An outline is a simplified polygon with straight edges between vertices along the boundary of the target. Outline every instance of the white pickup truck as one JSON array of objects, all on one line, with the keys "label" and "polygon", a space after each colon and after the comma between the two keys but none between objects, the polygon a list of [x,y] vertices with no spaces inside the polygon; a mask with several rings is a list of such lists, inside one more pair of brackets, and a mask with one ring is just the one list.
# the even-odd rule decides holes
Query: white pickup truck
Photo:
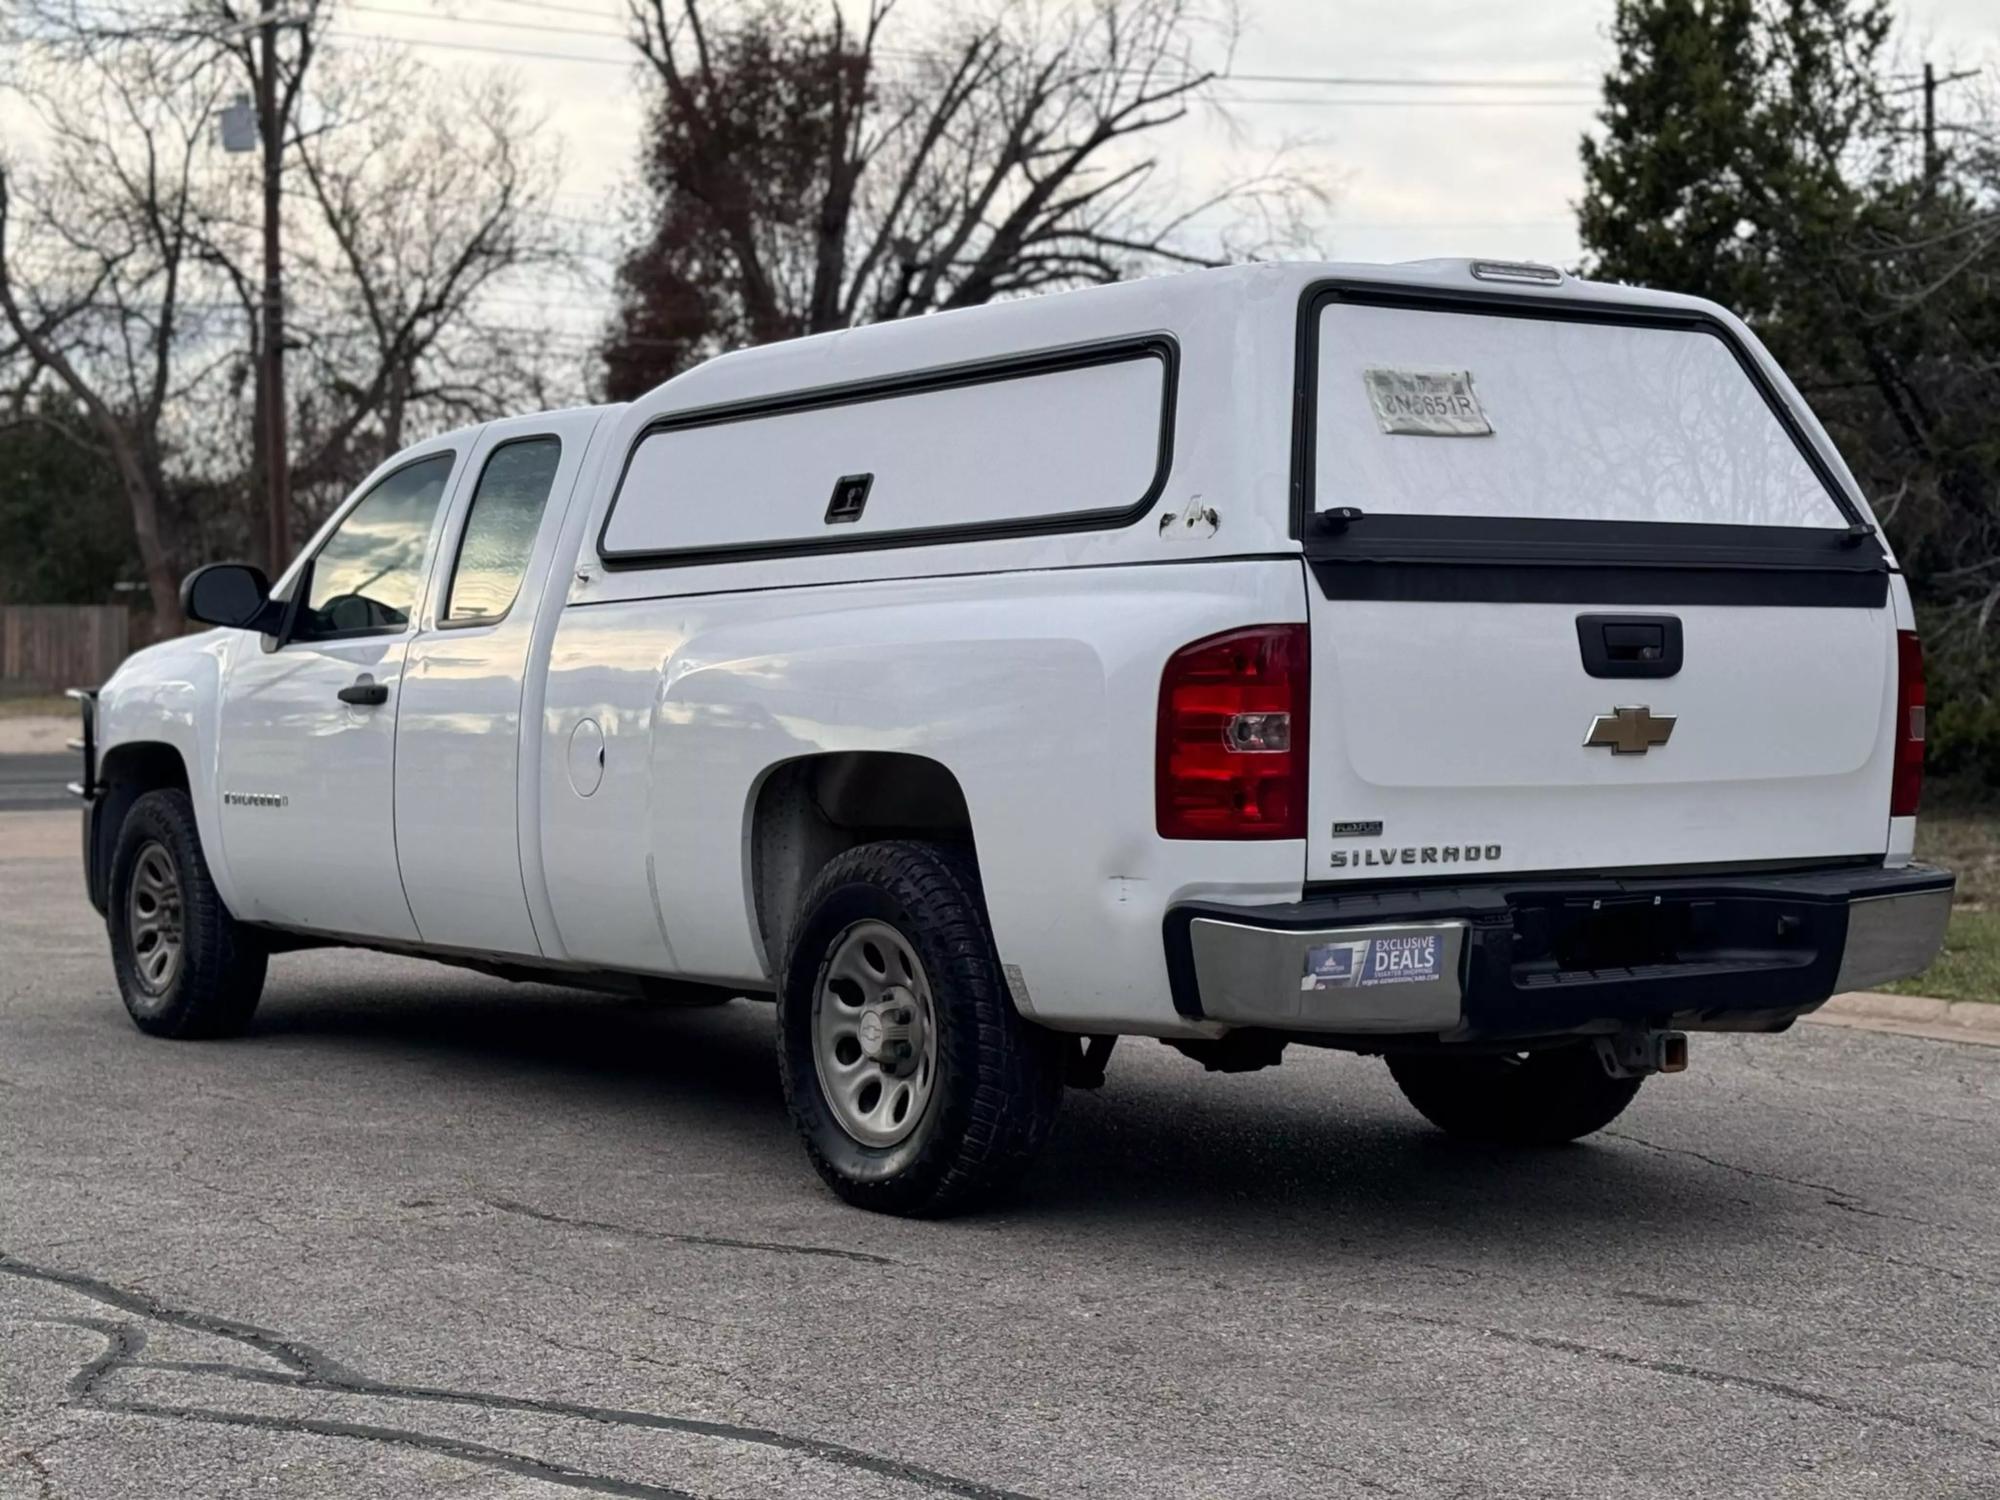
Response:
[{"label": "white pickup truck", "polygon": [[774,996],[782,1082],[814,1165],[850,1202],[898,1213],[946,1213],[1016,1176],[1046,1139],[1064,1087],[1098,1083],[1113,1037],[1150,1035],[1223,1072],[1273,1065],[1291,1043],[1382,1055],[1413,1105],[1450,1133],[1522,1144],[1567,1141],[1609,1123],[1651,1073],[1685,1066],[1688,1030],[1780,1031],[1837,992],[1920,971],[1940,947],[1953,881],[1911,861],[1923,747],[1923,672],[1906,585],[1847,468],[1799,395],[1739,320],[1701,300],[1580,282],[1538,265],[1441,260],[1404,266],[1266,265],[1150,280],[804,339],[715,358],[630,404],[499,420],[422,442],[383,465],[338,509],[276,585],[242,564],[204,567],[184,587],[188,616],[221,627],[137,653],[85,706],[85,867],[131,1017],[151,1034],[212,1037],[246,1027],[276,950],[339,943],[423,955],[507,976],[697,1001]]}]

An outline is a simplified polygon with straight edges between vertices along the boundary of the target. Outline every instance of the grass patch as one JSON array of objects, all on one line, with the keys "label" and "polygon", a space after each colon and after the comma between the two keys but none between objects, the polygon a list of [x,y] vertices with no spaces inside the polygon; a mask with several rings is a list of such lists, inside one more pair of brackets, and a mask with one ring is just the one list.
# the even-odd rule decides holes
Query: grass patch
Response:
[{"label": "grass patch", "polygon": [[1919,820],[1915,854],[1917,859],[1952,871],[1957,877],[1956,901],[1962,906],[2000,909],[2000,807],[1948,807],[1924,813]]},{"label": "grass patch", "polygon": [[1953,911],[1941,957],[1921,975],[1882,986],[1891,992],[1945,999],[2000,1003],[2000,912],[1959,907]]},{"label": "grass patch", "polygon": [[0,696],[0,719],[31,717],[59,717],[67,719],[77,719],[79,711],[75,702],[60,695],[41,696]]},{"label": "grass patch", "polygon": [[1952,871],[1957,877],[1954,907],[1942,954],[1930,968],[1916,977],[1882,986],[1894,992],[1944,999],[2000,1003],[2000,809],[1983,799],[1972,803],[1952,803],[1935,811],[1928,811],[1919,819],[1916,858]]}]

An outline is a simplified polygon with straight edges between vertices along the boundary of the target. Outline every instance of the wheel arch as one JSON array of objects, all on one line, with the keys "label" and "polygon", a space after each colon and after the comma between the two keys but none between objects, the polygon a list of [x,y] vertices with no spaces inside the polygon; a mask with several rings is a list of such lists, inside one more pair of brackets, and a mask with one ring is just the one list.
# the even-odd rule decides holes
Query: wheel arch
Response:
[{"label": "wheel arch", "polygon": [[801,897],[821,868],[845,850],[879,839],[916,837],[962,845],[977,862],[973,826],[963,788],[953,770],[934,758],[909,752],[849,750],[817,753],[781,762],[767,770],[753,789],[746,815],[747,893],[752,927],[767,973],[777,978]]},{"label": "wheel arch", "polygon": [[101,916],[108,911],[110,871],[118,837],[133,804],[149,792],[173,788],[191,794],[190,772],[180,749],[169,742],[132,739],[103,750],[98,761],[98,793],[91,806],[86,871],[89,897]]},{"label": "wheel arch", "polygon": [[94,854],[97,838],[103,840],[102,880],[109,885],[109,854],[132,803],[149,791],[170,787],[185,791],[193,807],[195,822],[219,892],[233,908],[233,892],[221,854],[215,792],[218,723],[224,680],[231,654],[253,639],[242,632],[219,629],[159,643],[130,655],[98,692],[95,711],[98,795],[92,807],[96,833],[89,848]]}]

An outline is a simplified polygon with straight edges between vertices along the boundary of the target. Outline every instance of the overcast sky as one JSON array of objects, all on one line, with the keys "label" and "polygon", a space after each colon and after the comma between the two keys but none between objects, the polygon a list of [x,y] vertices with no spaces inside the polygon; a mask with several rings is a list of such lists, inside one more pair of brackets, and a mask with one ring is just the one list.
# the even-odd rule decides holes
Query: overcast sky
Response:
[{"label": "overcast sky", "polygon": [[[1334,195],[1318,229],[1322,245],[1340,258],[1379,260],[1481,253],[1570,261],[1577,251],[1571,205],[1581,190],[1576,140],[1590,122],[1597,82],[1608,59],[1609,0],[1399,0],[1362,4],[1323,0],[1243,0],[1247,30],[1234,64],[1236,73],[1551,83],[1575,88],[1375,87],[1249,82],[1231,85],[1235,139],[1210,112],[1176,129],[1172,153],[1195,184],[1212,174],[1248,170],[1282,139],[1311,139],[1299,157]],[[563,212],[600,219],[630,172],[642,84],[622,62],[623,0],[353,0],[343,7],[341,30],[411,38],[440,63],[509,67],[542,105],[563,140],[568,167]],[[2000,64],[2000,0],[1906,0],[1900,48],[1908,62]],[[903,0],[899,23],[920,29],[936,0]]]},{"label": "overcast sky", "polygon": [[[1188,193],[1255,169],[1281,140],[1304,140],[1292,163],[1312,173],[1331,199],[1313,227],[1320,246],[1337,259],[1374,260],[1480,254],[1571,263],[1577,254],[1572,204],[1581,191],[1577,138],[1591,123],[1598,82],[1611,54],[1606,35],[1612,0],[1241,0],[1247,27],[1232,67],[1235,74],[1311,75],[1303,82],[1232,80],[1230,120],[1202,109],[1158,143]],[[595,271],[584,286],[511,287],[501,296],[510,314],[563,328],[563,345],[584,359],[601,319],[643,112],[644,83],[632,67],[621,0],[341,0],[335,36],[408,41],[428,60],[453,71],[500,68],[513,74],[545,115],[567,167],[557,211],[585,237]],[[1900,65],[2000,66],[2000,0],[1905,0],[1897,45]],[[896,19],[906,35],[922,33],[942,0],[902,0]],[[1386,86],[1321,82],[1328,77],[1407,80]],[[0,129],[23,123],[0,104]]]}]

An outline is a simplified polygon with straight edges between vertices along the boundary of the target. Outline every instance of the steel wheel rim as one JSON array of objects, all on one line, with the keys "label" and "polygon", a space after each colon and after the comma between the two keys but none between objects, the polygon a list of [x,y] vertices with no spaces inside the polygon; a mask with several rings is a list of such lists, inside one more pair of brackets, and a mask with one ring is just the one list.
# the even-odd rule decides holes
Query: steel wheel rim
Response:
[{"label": "steel wheel rim", "polygon": [[927,975],[912,945],[888,923],[872,920],[852,924],[836,938],[817,974],[813,1005],[813,1052],[820,1089],[837,1123],[851,1138],[866,1146],[887,1149],[906,1141],[921,1123],[936,1087],[937,1059],[935,1012]]},{"label": "steel wheel rim", "polygon": [[168,993],[178,976],[183,962],[184,940],[181,885],[172,855],[160,841],[150,841],[141,848],[136,858],[127,899],[128,939],[135,977],[146,994],[157,997]]}]

